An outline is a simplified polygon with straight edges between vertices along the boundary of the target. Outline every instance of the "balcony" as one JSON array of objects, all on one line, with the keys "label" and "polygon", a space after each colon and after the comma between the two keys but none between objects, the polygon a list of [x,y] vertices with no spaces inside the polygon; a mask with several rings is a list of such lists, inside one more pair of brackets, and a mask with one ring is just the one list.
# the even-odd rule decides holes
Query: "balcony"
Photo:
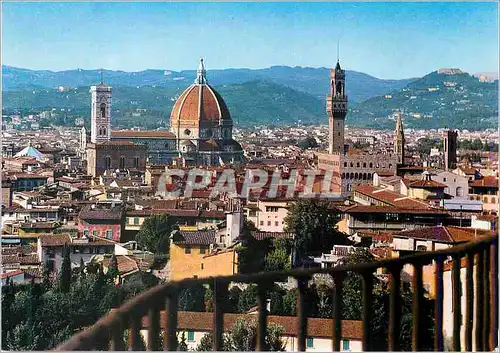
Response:
[{"label": "balcony", "polygon": [[[258,286],[258,330],[256,348],[259,352],[267,349],[265,335],[267,331],[266,288],[270,283],[292,277],[296,279],[299,292],[296,318],[298,351],[306,351],[308,316],[305,303],[308,282],[316,273],[332,277],[335,285],[334,298],[332,302],[331,351],[340,351],[341,345],[342,320],[334,320],[341,317],[343,288],[343,279],[348,271],[362,276],[362,342],[363,352],[372,350],[373,333],[371,329],[374,273],[381,268],[389,273],[390,295],[388,331],[388,351],[400,351],[401,306],[402,300],[400,293],[402,268],[411,267],[412,307],[412,351],[419,351],[429,338],[423,334],[421,304],[424,299],[423,270],[426,265],[433,264],[435,271],[432,279],[435,295],[434,322],[434,350],[441,351],[445,349],[443,324],[452,320],[452,351],[490,351],[498,346],[498,237],[484,239],[451,248],[433,252],[424,252],[402,258],[395,258],[377,262],[318,269],[296,269],[284,272],[264,273],[200,279],[189,279],[160,285],[139,295],[101,319],[97,323],[77,334],[60,346],[56,350],[140,350],[141,323],[144,317],[148,316],[147,349],[151,351],[159,349],[158,337],[161,329],[164,333],[163,349],[171,351],[176,350],[178,321],[177,300],[179,290],[184,287],[202,284],[213,286],[213,350],[221,351],[223,347],[224,305],[227,299],[228,287],[231,282],[253,283]],[[444,313],[444,308],[450,303],[444,303],[444,280],[449,274],[452,278],[450,291],[455,298],[460,298],[461,289],[464,284],[466,301],[453,300],[453,311]],[[128,342],[124,342],[124,332],[130,329]],[[451,266],[451,271],[444,277],[445,267]],[[465,270],[464,279],[460,274]],[[164,310],[167,315],[160,315]]]}]

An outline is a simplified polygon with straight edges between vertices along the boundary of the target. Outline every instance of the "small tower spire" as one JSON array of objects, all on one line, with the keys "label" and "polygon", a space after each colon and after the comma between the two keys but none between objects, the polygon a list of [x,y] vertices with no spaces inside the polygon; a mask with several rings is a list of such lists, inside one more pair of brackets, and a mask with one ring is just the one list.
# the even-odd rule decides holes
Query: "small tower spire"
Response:
[{"label": "small tower spire", "polygon": [[103,70],[101,67],[100,72],[100,84],[101,84],[105,83],[103,81]]},{"label": "small tower spire", "polygon": [[206,73],[206,71],[204,65],[204,59],[202,58],[200,58],[200,63],[197,70],[197,77],[195,81],[196,84],[207,84]]},{"label": "small tower spire", "polygon": [[337,63],[339,63],[339,39],[337,39]]}]

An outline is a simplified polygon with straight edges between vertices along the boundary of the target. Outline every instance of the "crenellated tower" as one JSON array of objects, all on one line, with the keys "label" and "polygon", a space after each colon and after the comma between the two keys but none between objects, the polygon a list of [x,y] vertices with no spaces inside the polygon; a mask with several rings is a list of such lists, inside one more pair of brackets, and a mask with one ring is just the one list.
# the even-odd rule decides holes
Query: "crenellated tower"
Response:
[{"label": "crenellated tower", "polygon": [[330,70],[330,94],[327,95],[326,104],[326,109],[329,120],[329,154],[344,153],[344,122],[347,112],[347,107],[348,99],[345,90],[345,72],[341,67],[338,60],[335,68]]}]

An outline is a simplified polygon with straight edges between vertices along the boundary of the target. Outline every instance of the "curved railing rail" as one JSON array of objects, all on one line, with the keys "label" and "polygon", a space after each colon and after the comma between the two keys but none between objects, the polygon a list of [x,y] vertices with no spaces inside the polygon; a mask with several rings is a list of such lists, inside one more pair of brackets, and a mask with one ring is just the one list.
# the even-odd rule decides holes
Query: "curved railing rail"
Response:
[{"label": "curved railing rail", "polygon": [[[158,336],[160,332],[160,310],[167,310],[163,348],[171,351],[177,349],[177,299],[180,289],[194,285],[207,284],[213,286],[214,319],[213,328],[213,350],[222,351],[224,305],[230,282],[253,283],[258,286],[258,322],[257,351],[265,350],[266,316],[266,289],[271,283],[292,277],[297,280],[299,293],[297,310],[298,351],[306,351],[307,315],[304,304],[308,281],[315,274],[327,274],[333,276],[334,284],[333,318],[341,318],[342,286],[344,275],[348,271],[360,274],[363,279],[362,345],[365,352],[372,349],[372,336],[370,324],[373,281],[373,273],[380,268],[385,268],[390,274],[390,293],[388,339],[388,347],[390,351],[400,350],[399,333],[401,314],[400,284],[403,266],[409,264],[413,265],[412,286],[412,311],[413,315],[412,350],[421,350],[421,344],[426,338],[420,330],[421,320],[419,308],[424,296],[422,277],[423,266],[432,262],[435,266],[435,285],[436,291],[434,348],[438,351],[444,351],[443,328],[443,265],[451,256],[453,277],[452,291],[456,299],[460,297],[461,278],[460,274],[462,258],[466,260],[465,351],[471,351],[473,347],[473,326],[475,330],[474,342],[477,351],[489,351],[498,346],[498,237],[479,240],[439,251],[421,253],[405,257],[324,269],[296,269],[280,272],[248,274],[185,280],[159,285],[137,296],[102,318],[94,325],[80,332],[58,347],[57,350],[140,350],[140,333],[143,316],[149,315],[147,350],[159,350]],[[453,306],[453,351],[461,351],[461,300],[455,300]],[[342,320],[333,320],[332,351],[340,351]],[[123,342],[124,332],[130,328],[128,343]]]}]

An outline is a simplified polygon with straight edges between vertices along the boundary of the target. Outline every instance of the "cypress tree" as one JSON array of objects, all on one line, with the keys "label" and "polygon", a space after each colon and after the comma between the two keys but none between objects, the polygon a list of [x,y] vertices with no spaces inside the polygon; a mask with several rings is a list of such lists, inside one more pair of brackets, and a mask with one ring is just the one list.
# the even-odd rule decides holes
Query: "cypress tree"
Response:
[{"label": "cypress tree", "polygon": [[71,263],[70,259],[69,250],[65,245],[63,248],[63,261],[61,265],[61,269],[59,279],[59,288],[61,292],[65,293],[69,292],[70,288],[71,280]]},{"label": "cypress tree", "polygon": [[111,279],[115,279],[118,275],[119,277],[119,272],[117,258],[115,254],[113,254],[109,265],[107,273],[110,277]]}]

